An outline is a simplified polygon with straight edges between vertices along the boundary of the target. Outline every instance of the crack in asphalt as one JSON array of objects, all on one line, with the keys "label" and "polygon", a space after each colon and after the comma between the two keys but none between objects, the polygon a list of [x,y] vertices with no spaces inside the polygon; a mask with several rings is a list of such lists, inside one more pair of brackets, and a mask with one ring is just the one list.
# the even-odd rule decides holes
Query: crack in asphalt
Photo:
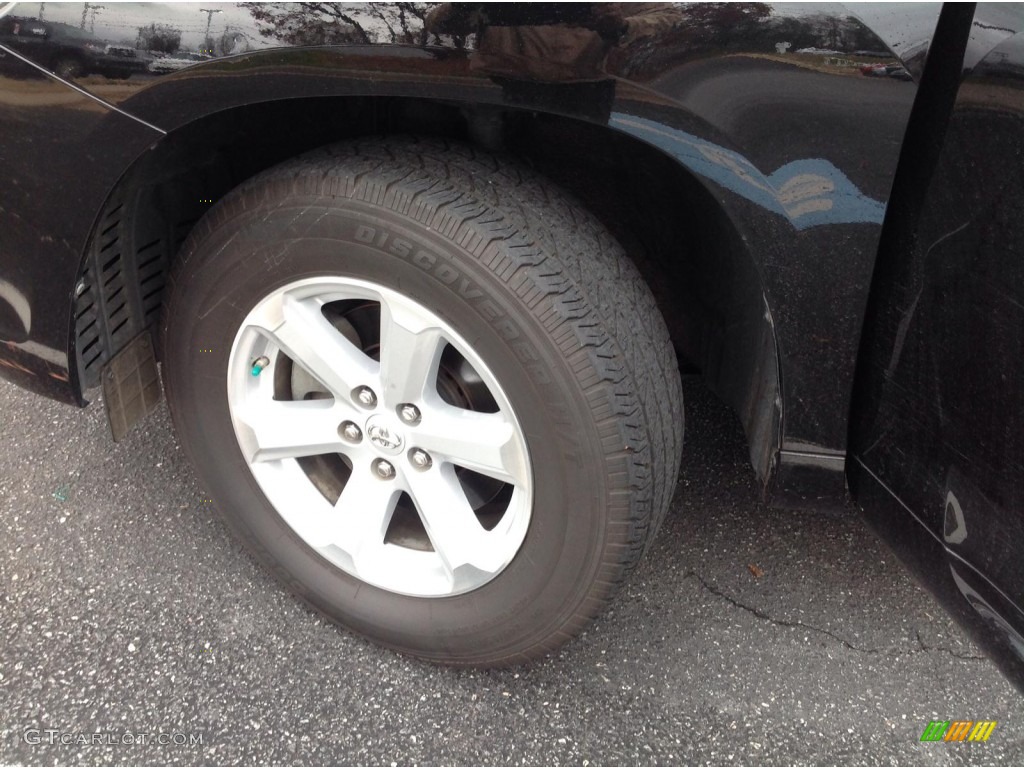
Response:
[{"label": "crack in asphalt", "polygon": [[946,647],[925,645],[919,630],[915,630],[918,649],[903,651],[892,649],[865,648],[855,645],[844,638],[828,630],[798,621],[792,621],[776,618],[757,608],[743,603],[714,586],[694,570],[686,574],[696,579],[705,590],[724,600],[737,608],[778,626],[803,629],[830,637],[852,651],[864,654],[894,656],[912,655],[923,652],[943,652],[964,660],[987,660],[985,656],[976,654],[962,653]]},{"label": "crack in asphalt", "polygon": [[921,650],[910,652],[913,653],[923,651],[925,652],[936,651],[948,653],[957,658],[967,660],[983,660],[988,658],[983,655],[971,654],[958,652],[952,649],[940,646],[927,646],[921,637],[920,630],[915,630],[917,641]]}]

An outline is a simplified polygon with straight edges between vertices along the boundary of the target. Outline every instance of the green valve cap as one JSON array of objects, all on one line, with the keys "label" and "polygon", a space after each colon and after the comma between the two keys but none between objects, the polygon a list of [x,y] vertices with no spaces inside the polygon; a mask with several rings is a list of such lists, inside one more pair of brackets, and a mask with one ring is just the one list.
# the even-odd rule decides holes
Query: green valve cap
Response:
[{"label": "green valve cap", "polygon": [[252,376],[259,376],[262,370],[269,365],[269,360],[266,356],[262,356],[253,361],[251,372]]}]

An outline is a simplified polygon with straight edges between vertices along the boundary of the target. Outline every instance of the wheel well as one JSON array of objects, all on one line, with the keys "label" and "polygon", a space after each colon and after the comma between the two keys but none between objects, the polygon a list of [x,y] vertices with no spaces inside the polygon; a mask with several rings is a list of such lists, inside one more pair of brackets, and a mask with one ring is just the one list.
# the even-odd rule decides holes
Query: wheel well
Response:
[{"label": "wheel well", "polygon": [[750,439],[752,463],[766,483],[779,442],[779,381],[774,338],[757,269],[727,213],[698,180],[654,148],[609,128],[553,115],[408,98],[348,97],[341,99],[302,99],[262,103],[216,113],[171,132],[127,171],[108,198],[90,242],[77,291],[73,350],[83,391],[96,386],[104,364],[140,332],[160,322],[165,276],[190,230],[212,204],[247,178],[307,150],[356,136],[407,133],[471,141],[518,158],[573,192],[610,228],[636,262],[655,295],[667,323],[684,373],[700,373],[738,413]]}]

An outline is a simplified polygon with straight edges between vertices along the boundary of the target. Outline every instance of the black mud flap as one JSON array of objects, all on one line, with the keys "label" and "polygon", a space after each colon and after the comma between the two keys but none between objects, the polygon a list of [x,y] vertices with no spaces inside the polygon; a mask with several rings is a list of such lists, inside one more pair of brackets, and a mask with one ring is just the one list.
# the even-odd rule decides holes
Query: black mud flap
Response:
[{"label": "black mud flap", "polygon": [[162,393],[151,336],[148,330],[133,339],[107,363],[101,377],[104,401],[114,441],[120,441],[134,425],[154,410],[160,402]]}]

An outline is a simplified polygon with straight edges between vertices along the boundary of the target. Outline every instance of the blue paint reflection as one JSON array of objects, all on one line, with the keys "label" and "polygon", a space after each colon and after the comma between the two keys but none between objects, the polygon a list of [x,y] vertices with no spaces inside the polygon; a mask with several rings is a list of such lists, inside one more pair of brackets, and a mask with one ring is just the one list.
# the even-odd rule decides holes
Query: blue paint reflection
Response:
[{"label": "blue paint reflection", "polygon": [[786,217],[796,229],[801,230],[825,224],[850,223],[882,223],[886,205],[864,195],[833,163],[821,158],[792,161],[766,176],[740,154],[680,130],[671,128],[644,118],[613,112],[610,125],[659,148],[671,155],[692,171],[767,209]]}]

